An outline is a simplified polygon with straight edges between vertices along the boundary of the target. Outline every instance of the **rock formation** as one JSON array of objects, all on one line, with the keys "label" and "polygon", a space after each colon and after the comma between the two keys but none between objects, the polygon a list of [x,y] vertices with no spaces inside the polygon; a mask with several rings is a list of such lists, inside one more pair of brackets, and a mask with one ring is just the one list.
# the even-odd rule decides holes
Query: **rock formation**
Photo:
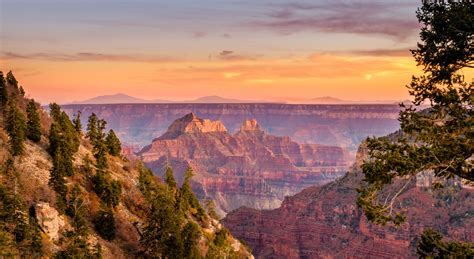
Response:
[{"label": "rock formation", "polygon": [[339,147],[310,144],[299,144],[293,141],[288,137],[279,137],[266,134],[255,120],[246,120],[238,132],[234,134],[229,134],[221,122],[198,119],[194,114],[189,114],[173,122],[165,134],[156,139],[139,153],[140,158],[156,173],[163,173],[166,163],[170,163],[176,170],[178,180],[182,179],[182,173],[187,166],[192,166],[196,172],[193,188],[201,199],[210,198],[216,201],[216,205],[223,213],[228,212],[241,206],[249,206],[254,208],[267,209],[277,208],[285,196],[294,194],[307,187],[332,181],[347,171],[349,159],[347,151]]},{"label": "rock formation", "polygon": [[142,146],[149,144],[152,139],[165,133],[168,127],[174,120],[192,112],[202,118],[221,121],[226,127],[229,132],[235,132],[239,130],[243,121],[249,118],[255,118],[268,134],[279,136],[289,136],[292,140],[302,143],[311,143],[325,145],[333,145],[346,147],[351,151],[355,153],[361,141],[368,136],[384,136],[398,129],[399,125],[398,119],[399,106],[395,104],[391,105],[374,104],[370,105],[309,105],[266,103],[265,104],[248,104],[113,104],[91,105],[63,105],[64,110],[71,116],[78,111],[82,111],[83,125],[87,124],[87,117],[93,112],[108,122],[107,126],[113,129],[119,136],[122,141],[131,144],[138,144]]},{"label": "rock formation", "polygon": [[[470,242],[474,242],[474,220],[472,208],[474,208],[474,190],[460,187],[457,183],[440,190],[433,190],[427,181],[413,180],[399,199],[403,206],[411,208],[407,211],[407,222],[400,227],[374,225],[368,221],[356,204],[356,190],[362,178],[361,172],[356,168],[342,178],[323,186],[308,188],[294,196],[286,198],[279,209],[262,211],[249,208],[241,208],[228,214],[223,222],[237,238],[244,240],[251,248],[256,258],[403,258],[415,257],[415,244],[424,228],[434,228],[440,231],[448,238]],[[358,155],[357,165],[361,164],[364,154],[363,150]],[[427,175],[420,175],[421,179]]]},{"label": "rock formation", "polygon": [[58,211],[53,207],[52,207],[46,202],[40,202],[35,205],[35,210],[36,218],[40,227],[44,233],[46,233],[51,240],[58,240],[60,235],[59,234],[60,229],[64,227],[66,223],[63,217],[59,215]]}]

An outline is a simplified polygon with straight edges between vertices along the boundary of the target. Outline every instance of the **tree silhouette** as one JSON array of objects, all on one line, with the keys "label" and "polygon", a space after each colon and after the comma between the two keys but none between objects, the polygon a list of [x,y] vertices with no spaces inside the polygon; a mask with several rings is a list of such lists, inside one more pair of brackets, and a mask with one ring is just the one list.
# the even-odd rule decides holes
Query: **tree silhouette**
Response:
[{"label": "tree silhouette", "polygon": [[39,114],[37,108],[37,106],[34,100],[30,100],[26,108],[27,118],[28,118],[27,125],[27,129],[26,134],[27,138],[34,142],[39,142],[41,139],[41,123]]}]

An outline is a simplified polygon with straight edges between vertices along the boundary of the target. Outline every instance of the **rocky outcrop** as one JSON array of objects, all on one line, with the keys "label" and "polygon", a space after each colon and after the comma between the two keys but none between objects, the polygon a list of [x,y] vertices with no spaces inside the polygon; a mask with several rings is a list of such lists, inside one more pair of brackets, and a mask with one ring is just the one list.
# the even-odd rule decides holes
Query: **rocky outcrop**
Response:
[{"label": "rocky outcrop", "polygon": [[34,206],[36,218],[40,227],[44,233],[46,233],[51,240],[58,240],[60,236],[59,232],[61,228],[65,227],[66,223],[63,217],[59,215],[58,211],[54,208],[50,206],[48,202],[40,202]]},{"label": "rocky outcrop", "polygon": [[119,136],[122,141],[131,144],[138,144],[142,146],[149,144],[151,140],[165,133],[168,126],[175,120],[193,111],[198,117],[221,121],[226,127],[229,132],[235,132],[239,130],[243,121],[249,118],[255,118],[267,133],[278,136],[289,136],[292,140],[302,143],[343,146],[354,152],[356,151],[360,142],[368,136],[384,136],[398,129],[399,125],[398,119],[399,106],[395,104],[391,105],[318,105],[274,104],[270,103],[262,104],[253,104],[115,104],[93,105],[62,105],[63,109],[71,116],[78,111],[82,111],[83,125],[87,125],[87,117],[93,112],[108,122],[107,126],[113,129]]},{"label": "rocky outcrop", "polygon": [[173,139],[183,134],[201,133],[220,132],[227,132],[227,130],[223,124],[219,121],[211,121],[207,119],[201,119],[197,117],[194,113],[191,113],[175,121],[170,125],[166,133],[159,138],[162,139]]},{"label": "rocky outcrop", "polygon": [[[156,139],[139,153],[140,158],[157,174],[164,172],[164,166],[168,163],[172,165],[180,181],[182,178],[182,173],[187,166],[192,166],[196,173],[193,187],[201,199],[210,198],[216,201],[217,205],[221,212],[225,213],[242,206],[250,206],[254,208],[265,209],[277,208],[285,196],[294,194],[309,186],[318,185],[332,181],[347,171],[350,160],[348,153],[345,149],[339,147],[310,144],[301,145],[293,141],[288,137],[281,137],[269,135],[262,131],[256,120],[246,120],[239,131],[233,135],[221,129],[225,129],[220,122],[207,121],[198,118],[193,114],[189,114],[173,123],[164,135]],[[203,131],[202,125],[211,125]]]},{"label": "rocky outcrop", "polygon": [[[368,221],[356,204],[357,189],[362,179],[362,174],[356,169],[342,178],[324,186],[308,188],[294,196],[286,198],[279,209],[262,211],[249,208],[240,208],[228,214],[223,222],[237,238],[244,240],[251,248],[256,258],[405,258],[415,257],[415,244],[424,228],[433,228],[439,230],[448,238],[470,242],[474,242],[474,219],[472,209],[474,205],[474,191],[457,185],[450,185],[439,191],[432,190],[422,174],[420,179],[414,179],[398,199],[401,205],[406,208],[407,222],[400,227],[374,225]],[[360,163],[364,158],[365,149],[361,148],[358,157]]]}]

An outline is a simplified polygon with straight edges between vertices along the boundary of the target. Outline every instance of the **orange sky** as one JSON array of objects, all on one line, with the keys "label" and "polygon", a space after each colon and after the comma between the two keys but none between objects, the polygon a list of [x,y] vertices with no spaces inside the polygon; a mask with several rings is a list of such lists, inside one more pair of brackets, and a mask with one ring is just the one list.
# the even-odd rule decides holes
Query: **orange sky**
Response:
[{"label": "orange sky", "polygon": [[284,100],[330,96],[348,100],[398,100],[408,97],[405,86],[410,80],[411,75],[418,70],[410,56],[369,56],[342,54],[318,54],[302,57],[275,59],[244,60],[166,61],[153,60],[147,61],[116,60],[110,61],[93,60],[77,61],[43,60],[14,58],[3,60],[0,68],[5,71],[12,69],[21,83],[30,95],[44,102],[55,101],[66,102],[85,99],[98,95],[122,93],[148,99],[172,99],[181,100],[210,95],[218,95],[224,97],[257,100]]},{"label": "orange sky", "polygon": [[81,0],[70,2],[51,0],[3,0],[0,5],[0,69],[5,72],[12,70],[28,93],[42,103],[55,102],[63,103],[82,100],[101,95],[123,93],[146,99],[186,100],[211,95],[249,100],[292,101],[328,96],[349,100],[401,100],[409,97],[405,87],[410,81],[411,75],[418,71],[408,50],[417,44],[419,27],[414,13],[418,5],[411,0],[392,2],[381,0],[348,1],[332,0],[272,0],[212,1],[208,0],[154,1],[145,0],[116,2],[112,0]]}]

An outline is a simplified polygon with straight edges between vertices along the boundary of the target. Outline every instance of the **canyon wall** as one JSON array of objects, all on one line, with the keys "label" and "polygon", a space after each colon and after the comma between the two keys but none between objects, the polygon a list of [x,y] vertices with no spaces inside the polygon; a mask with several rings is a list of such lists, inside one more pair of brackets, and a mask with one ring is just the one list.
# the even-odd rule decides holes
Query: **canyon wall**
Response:
[{"label": "canyon wall", "polygon": [[[416,258],[415,247],[419,237],[424,229],[431,228],[441,231],[446,238],[469,242],[474,242],[474,219],[473,215],[474,201],[474,190],[451,181],[446,182],[446,187],[439,190],[433,189],[426,179],[426,174],[422,173],[410,183],[398,200],[406,210],[407,221],[399,227],[376,225],[368,222],[362,211],[356,204],[357,189],[362,179],[362,174],[358,168],[366,154],[360,151],[354,169],[342,178],[323,186],[308,188],[294,196],[286,198],[279,209],[265,211],[248,208],[241,208],[229,213],[223,221],[225,226],[238,238],[245,241],[250,247],[256,258]],[[399,189],[401,184],[395,183]]]},{"label": "canyon wall", "polygon": [[281,137],[270,135],[264,132],[255,119],[245,120],[236,134],[230,134],[221,122],[200,119],[193,112],[171,123],[166,132],[137,154],[156,174],[162,174],[166,165],[170,165],[174,168],[178,181],[182,181],[183,173],[188,165],[193,168],[196,174],[193,180],[193,188],[201,200],[209,198],[214,200],[220,212],[224,214],[241,206],[248,206],[261,209],[270,209],[279,207],[285,196],[294,194],[310,186],[323,184],[332,181],[347,172],[351,161],[348,151],[340,147],[311,144],[299,144],[288,137]]},{"label": "canyon wall", "polygon": [[87,121],[87,117],[93,112],[108,122],[108,126],[116,131],[123,142],[130,144],[137,144],[143,146],[149,144],[151,140],[165,133],[168,126],[175,120],[191,112],[202,118],[221,121],[229,132],[233,133],[239,130],[244,120],[255,118],[266,133],[278,136],[287,136],[300,143],[313,143],[317,144],[341,146],[355,152],[360,142],[368,136],[383,136],[398,129],[399,125],[397,120],[399,109],[398,105],[316,105],[274,104],[269,103],[265,104],[112,104],[90,105],[63,105],[62,107],[70,116],[78,111],[82,112],[83,126]]}]

